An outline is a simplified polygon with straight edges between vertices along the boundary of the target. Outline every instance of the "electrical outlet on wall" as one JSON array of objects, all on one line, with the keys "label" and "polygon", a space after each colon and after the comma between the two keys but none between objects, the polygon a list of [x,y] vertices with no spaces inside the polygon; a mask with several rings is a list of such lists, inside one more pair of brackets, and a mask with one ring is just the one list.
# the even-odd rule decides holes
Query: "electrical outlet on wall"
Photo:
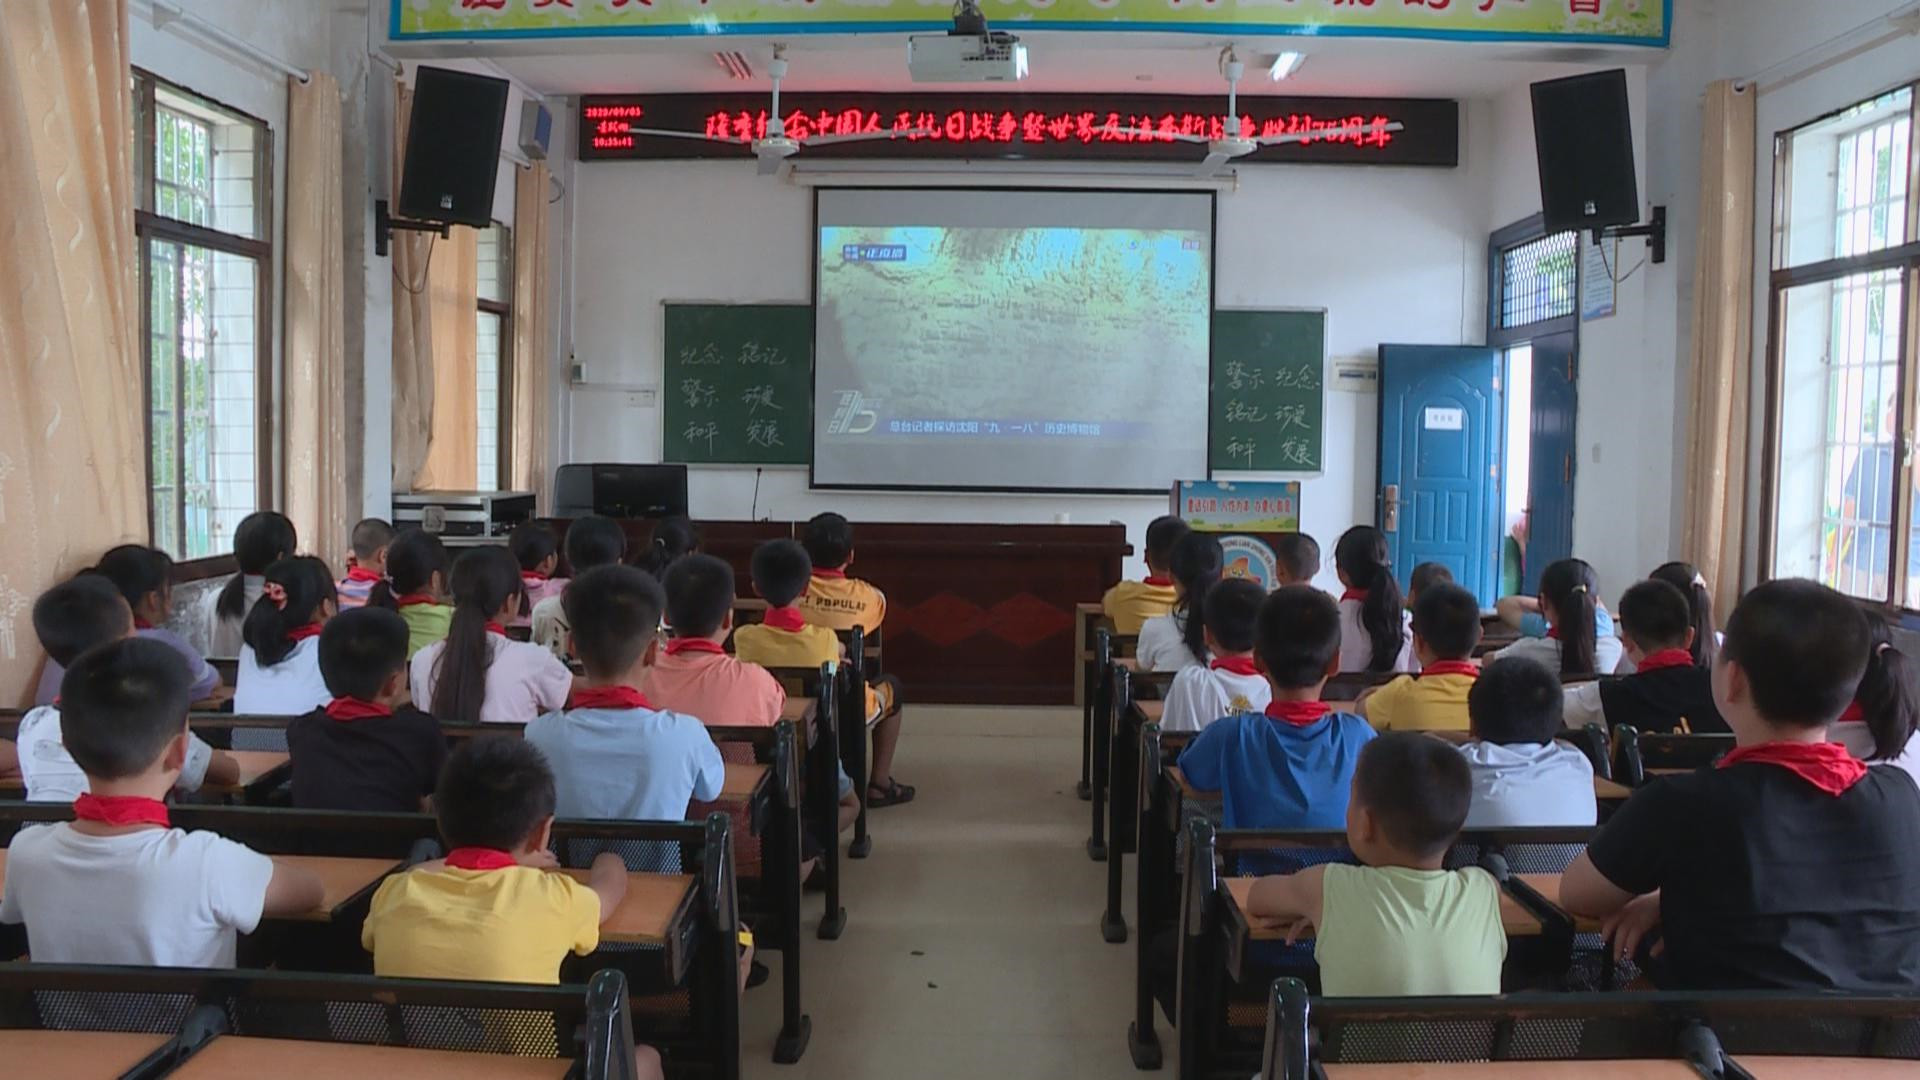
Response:
[{"label": "electrical outlet on wall", "polygon": [[586,382],[586,370],[584,362],[575,357],[570,359],[570,381],[577,384]]}]

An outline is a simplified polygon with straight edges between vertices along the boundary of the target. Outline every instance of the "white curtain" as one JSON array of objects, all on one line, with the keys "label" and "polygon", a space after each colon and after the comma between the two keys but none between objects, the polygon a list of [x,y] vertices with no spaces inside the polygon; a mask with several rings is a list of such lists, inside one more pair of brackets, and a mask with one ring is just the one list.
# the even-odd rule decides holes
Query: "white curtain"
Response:
[{"label": "white curtain", "polygon": [[289,127],[285,272],[285,399],[296,407],[286,408],[283,450],[287,478],[286,509],[308,551],[321,557],[338,572],[343,571],[349,532],[357,515],[346,485],[344,286],[341,98],[337,82],[326,73],[314,72],[306,84],[289,79]]}]

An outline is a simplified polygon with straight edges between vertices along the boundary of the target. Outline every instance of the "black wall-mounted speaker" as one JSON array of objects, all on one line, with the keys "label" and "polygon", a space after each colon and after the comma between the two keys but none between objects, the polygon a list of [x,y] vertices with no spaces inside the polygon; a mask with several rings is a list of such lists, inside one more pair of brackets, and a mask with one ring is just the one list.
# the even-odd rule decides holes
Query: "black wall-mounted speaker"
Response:
[{"label": "black wall-mounted speaker", "polygon": [[1549,233],[1572,229],[1589,230],[1636,223],[1640,216],[1626,75],[1622,69],[1532,84],[1531,90],[1544,219]]},{"label": "black wall-mounted speaker", "polygon": [[396,216],[415,220],[459,224],[482,228],[490,226],[510,85],[506,80],[446,69],[422,66],[417,71]]}]

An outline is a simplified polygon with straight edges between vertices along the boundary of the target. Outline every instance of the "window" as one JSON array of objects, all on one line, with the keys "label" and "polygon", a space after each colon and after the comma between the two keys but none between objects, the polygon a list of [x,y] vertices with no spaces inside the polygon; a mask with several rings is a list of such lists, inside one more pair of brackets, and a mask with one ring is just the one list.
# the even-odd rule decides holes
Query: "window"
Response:
[{"label": "window", "polygon": [[269,407],[272,399],[269,290],[271,151],[266,125],[141,73],[135,73],[137,194],[136,225],[142,279],[151,543],[183,561],[227,554],[239,519],[273,499]]},{"label": "window", "polygon": [[512,322],[512,241],[510,228],[497,222],[478,234],[476,366],[476,491],[496,491],[509,471],[505,456],[510,444],[506,436],[510,409]]},{"label": "window", "polygon": [[1913,465],[1916,355],[1910,314],[1920,265],[1912,193],[1916,164],[1912,140],[1916,94],[1908,86],[1776,137],[1776,196],[1771,277],[1769,539],[1771,575],[1811,577],[1862,600],[1910,608],[1920,606],[1920,546],[1913,541],[1920,516]]},{"label": "window", "polygon": [[1549,235],[1500,250],[1498,267],[1499,291],[1498,328],[1510,329],[1572,316],[1577,302],[1577,234],[1569,231]]}]

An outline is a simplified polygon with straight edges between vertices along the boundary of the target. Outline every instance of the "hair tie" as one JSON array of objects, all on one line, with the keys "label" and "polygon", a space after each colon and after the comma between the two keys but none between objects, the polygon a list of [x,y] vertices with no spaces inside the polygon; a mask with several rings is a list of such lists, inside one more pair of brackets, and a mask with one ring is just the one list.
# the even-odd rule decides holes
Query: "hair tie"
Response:
[{"label": "hair tie", "polygon": [[1893,648],[1892,642],[1882,642],[1875,645],[1874,653],[1877,658],[1882,656],[1888,651]]},{"label": "hair tie", "polygon": [[1695,588],[1705,590],[1707,587],[1707,581],[1701,573],[1696,572],[1692,579],[1692,583]]},{"label": "hair tie", "polygon": [[1578,584],[1570,591],[1575,595],[1588,593],[1589,591],[1588,587],[1584,584]]},{"label": "hair tie", "polygon": [[276,582],[267,582],[263,585],[262,597],[272,602],[277,609],[284,610],[288,603],[288,597],[284,586]]}]

